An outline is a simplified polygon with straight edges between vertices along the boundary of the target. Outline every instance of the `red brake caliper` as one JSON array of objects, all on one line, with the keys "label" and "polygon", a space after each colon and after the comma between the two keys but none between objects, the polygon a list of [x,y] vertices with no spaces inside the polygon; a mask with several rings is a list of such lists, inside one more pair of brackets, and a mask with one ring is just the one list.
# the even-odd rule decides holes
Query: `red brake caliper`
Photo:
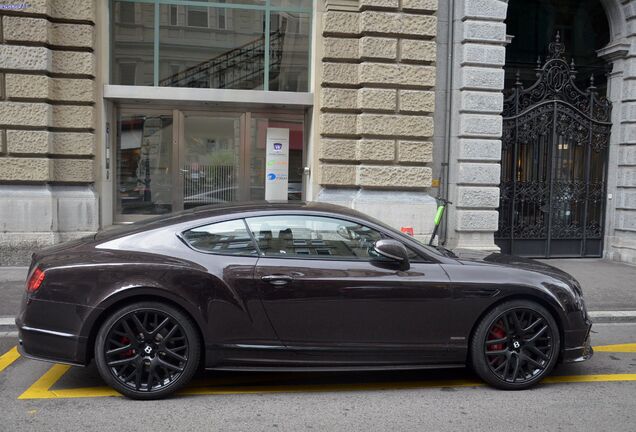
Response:
[{"label": "red brake caliper", "polygon": [[[490,335],[492,339],[500,339],[506,337],[506,333],[503,327],[503,321],[498,321],[495,328],[491,328]],[[505,345],[502,343],[492,344],[488,345],[488,351],[494,351],[503,350]],[[493,365],[498,365],[502,360],[502,356],[496,356],[493,362]]]},{"label": "red brake caliper", "polygon": [[[129,349],[129,350],[124,351],[121,353],[121,357],[122,359],[125,358],[130,357],[134,354],[134,350],[133,349]],[[130,343],[130,341],[127,337],[123,336],[120,338],[120,342],[125,345]]]}]

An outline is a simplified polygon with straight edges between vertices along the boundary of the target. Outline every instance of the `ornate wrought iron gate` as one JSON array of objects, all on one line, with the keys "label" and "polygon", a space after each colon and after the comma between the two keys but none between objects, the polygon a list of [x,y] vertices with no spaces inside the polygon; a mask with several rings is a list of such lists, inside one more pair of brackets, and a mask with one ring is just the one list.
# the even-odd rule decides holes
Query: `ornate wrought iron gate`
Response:
[{"label": "ornate wrought iron gate", "polygon": [[610,121],[611,105],[605,98],[597,96],[592,77],[587,91],[580,90],[575,84],[576,71],[573,63],[568,64],[563,55],[564,47],[558,37],[549,46],[549,54],[543,66],[537,68],[537,80],[531,87],[524,89],[518,79],[511,94],[504,102],[499,221],[499,229],[494,237],[504,253],[535,257],[601,256],[602,252],[607,168],[607,157],[611,125]]}]

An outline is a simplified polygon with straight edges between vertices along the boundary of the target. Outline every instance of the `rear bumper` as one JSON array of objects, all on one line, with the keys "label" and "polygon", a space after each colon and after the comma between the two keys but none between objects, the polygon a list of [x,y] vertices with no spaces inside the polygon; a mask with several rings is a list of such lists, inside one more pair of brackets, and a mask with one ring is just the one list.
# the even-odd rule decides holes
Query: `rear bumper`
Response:
[{"label": "rear bumper", "polygon": [[87,338],[75,335],[38,328],[35,328],[23,325],[18,318],[16,322],[18,329],[19,350],[22,355],[28,358],[58,363],[65,363],[75,365],[86,365],[86,360]]},{"label": "rear bumper", "polygon": [[73,304],[31,299],[24,296],[21,310],[16,319],[16,325],[18,330],[19,350],[25,357],[59,363],[66,363],[76,365],[86,365],[89,359],[87,350],[89,343],[88,337],[81,335],[81,331],[84,318],[94,309],[89,307]]}]

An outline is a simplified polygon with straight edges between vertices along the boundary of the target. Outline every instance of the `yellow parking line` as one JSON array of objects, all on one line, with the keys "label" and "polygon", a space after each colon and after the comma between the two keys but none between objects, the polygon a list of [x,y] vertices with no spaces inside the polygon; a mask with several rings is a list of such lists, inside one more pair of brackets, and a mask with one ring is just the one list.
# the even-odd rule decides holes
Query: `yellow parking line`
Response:
[{"label": "yellow parking line", "polygon": [[626,344],[619,344],[609,345],[597,346],[593,347],[594,351],[601,352],[614,352],[631,353],[636,352],[636,343],[628,343]]},{"label": "yellow parking line", "polygon": [[[212,380],[205,380],[192,387],[181,390],[178,394],[189,395],[221,395],[244,394],[286,393],[343,391],[354,391],[454,387],[470,387],[483,386],[483,382],[472,380],[416,381],[404,382],[391,382],[328,384],[300,384],[272,385],[270,379],[260,379],[256,380],[252,377],[247,379],[229,379],[224,381]],[[121,396],[121,394],[106,386],[50,390],[71,367],[66,365],[55,364],[51,368],[19,397],[19,399],[41,399],[98,397]],[[623,382],[636,381],[636,374],[598,374],[594,375],[548,376],[542,382],[547,384],[595,382]],[[600,352],[636,352],[636,343],[595,346],[594,350]],[[20,356],[15,347],[0,358],[0,372]],[[253,385],[236,385],[243,383]]]},{"label": "yellow parking line", "polygon": [[40,399],[63,398],[95,397],[114,396],[121,396],[119,393],[109,387],[94,387],[70,389],[49,390],[71,367],[67,365],[55,364],[41,377],[30,387],[17,398],[20,399]]},{"label": "yellow parking line", "polygon": [[[370,383],[320,384],[300,384],[235,386],[190,387],[178,392],[182,395],[228,395],[251,394],[327,392],[345,391],[395,390],[452,387],[480,387],[485,385],[480,381],[470,380],[439,380],[437,381],[381,382]],[[122,396],[110,387],[95,387],[49,390],[68,370],[71,366],[55,365],[19,397],[19,399],[53,399]],[[571,383],[612,382],[625,382],[636,381],[636,374],[599,374],[591,375],[553,376],[547,377],[542,381],[546,384]]]},{"label": "yellow parking line", "polygon": [[562,376],[549,376],[543,379],[542,383],[570,383],[593,382],[611,382],[632,381],[636,381],[636,374],[599,374],[595,375],[584,375]]},{"label": "yellow parking line", "polygon": [[0,357],[0,372],[1,372],[9,366],[20,357],[20,355],[17,349],[18,348],[14,346],[14,347]]}]

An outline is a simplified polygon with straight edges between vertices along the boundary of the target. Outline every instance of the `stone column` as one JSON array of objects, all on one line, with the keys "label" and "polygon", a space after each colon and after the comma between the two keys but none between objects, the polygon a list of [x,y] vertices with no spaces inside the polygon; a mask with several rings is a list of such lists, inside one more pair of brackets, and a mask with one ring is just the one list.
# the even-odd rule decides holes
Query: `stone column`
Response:
[{"label": "stone column", "polygon": [[97,198],[92,185],[94,181],[94,127],[93,114],[95,97],[94,80],[95,72],[93,48],[94,5],[92,0],[31,0],[24,3],[25,8],[1,9],[2,31],[0,43],[0,180],[0,265],[28,264],[31,250],[97,231],[97,213]]},{"label": "stone column", "polygon": [[[605,228],[604,256],[609,259],[636,264],[636,53],[634,49],[636,41],[636,35],[633,30],[633,24],[636,20],[636,1],[624,1],[607,11],[615,30],[614,38],[607,47],[599,50],[599,55],[613,65],[608,82],[608,97],[612,104],[612,130],[609,151],[607,186],[608,195]],[[624,21],[619,23],[619,19]]]},{"label": "stone column", "polygon": [[426,193],[431,184],[432,149],[436,48],[435,39],[437,23],[435,15],[437,0],[327,0],[318,21],[322,25],[320,86],[319,115],[319,134],[314,171],[318,177],[318,200],[332,202],[361,210],[398,228],[405,226],[414,227],[415,234],[427,239],[432,229],[435,201]]},{"label": "stone column", "polygon": [[451,125],[449,172],[449,198],[454,204],[449,208],[447,244],[452,248],[469,248],[487,250],[499,250],[494,243],[494,233],[497,229],[498,218],[502,120],[506,31],[504,22],[508,2],[500,0],[456,0],[452,18],[455,26],[454,39],[451,43],[454,54],[453,71],[453,107],[450,113]]}]

